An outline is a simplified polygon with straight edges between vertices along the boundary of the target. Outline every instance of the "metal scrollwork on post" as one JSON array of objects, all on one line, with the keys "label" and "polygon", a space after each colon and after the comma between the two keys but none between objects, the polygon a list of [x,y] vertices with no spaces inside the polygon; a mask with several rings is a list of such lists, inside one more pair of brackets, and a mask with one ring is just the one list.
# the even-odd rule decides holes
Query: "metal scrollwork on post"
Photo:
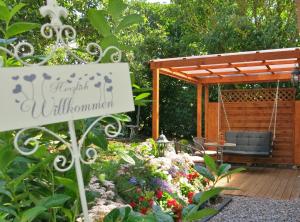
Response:
[{"label": "metal scrollwork on post", "polygon": [[[40,8],[40,12],[43,17],[49,16],[52,21],[41,26],[41,35],[46,39],[51,40],[51,39],[55,40],[55,44],[52,45],[50,53],[42,60],[36,63],[27,62],[24,57],[34,56],[35,52],[33,45],[27,42],[21,42],[11,46],[11,50],[0,46],[0,51],[4,51],[4,52],[18,61],[25,66],[41,66],[46,64],[55,54],[59,48],[65,49],[69,56],[73,57],[78,63],[85,64],[96,64],[100,62],[109,51],[111,51],[111,62],[116,63],[121,61],[122,53],[116,46],[111,46],[103,50],[99,44],[95,43],[89,43],[86,47],[86,53],[95,58],[92,62],[86,60],[78,56],[69,45],[76,41],[76,31],[72,26],[62,24],[61,17],[67,18],[68,12],[65,8],[58,5],[55,0],[47,0],[47,4]],[[85,193],[82,175],[81,166],[80,164],[91,164],[95,162],[98,156],[96,149],[92,147],[87,148],[82,154],[83,145],[88,134],[96,124],[107,118],[113,119],[113,121],[117,124],[109,123],[104,127],[104,131],[107,137],[117,137],[120,133],[122,127],[120,121],[116,117],[108,115],[97,118],[87,129],[78,143],[73,120],[68,122],[68,123],[71,142],[68,142],[59,135],[44,127],[40,127],[26,128],[19,131],[16,135],[14,141],[14,145],[18,152],[23,155],[33,155],[39,148],[40,143],[38,139],[34,137],[26,139],[23,135],[30,130],[36,130],[41,131],[50,135],[56,139],[64,145],[69,153],[68,157],[58,153],[53,164],[56,170],[60,172],[66,172],[75,166],[79,191],[84,218],[86,222],[89,222],[87,203]],[[4,65],[2,57],[0,57],[0,67]],[[24,145],[18,145],[23,141]]]},{"label": "metal scrollwork on post", "polygon": [[[105,56],[109,51],[114,51],[110,57],[111,62],[116,63],[121,61],[122,55],[121,50],[114,46],[109,46],[104,51],[99,44],[95,43],[89,43],[86,47],[86,53],[96,58],[95,60],[91,62],[84,59],[80,57],[74,52],[70,46],[70,44],[76,40],[77,32],[72,26],[63,24],[60,18],[65,17],[66,18],[68,13],[66,9],[60,6],[54,1],[48,0],[47,5],[40,8],[40,12],[43,17],[49,16],[52,22],[42,25],[41,30],[41,35],[46,39],[55,39],[55,44],[51,48],[50,53],[41,61],[37,63],[30,63],[23,60],[24,57],[34,56],[35,52],[34,48],[32,44],[27,42],[21,42],[15,45],[11,45],[12,50],[2,47],[0,47],[0,51],[4,51],[9,55],[13,57],[21,63],[26,66],[38,66],[45,65],[54,55],[59,48],[64,48],[68,54],[70,56],[76,59],[79,63],[86,64],[96,64],[100,62]],[[0,59],[0,68],[2,63]]]},{"label": "metal scrollwork on post", "polygon": [[[62,143],[67,148],[70,153],[71,159],[69,162],[65,156],[59,154],[54,160],[54,166],[57,171],[61,172],[65,172],[71,169],[74,165],[74,155],[71,144],[57,134],[48,129],[44,127],[33,127],[31,128],[26,128],[18,131],[14,139],[14,145],[20,154],[28,156],[34,154],[38,149],[40,144],[39,140],[35,137],[27,138],[24,142],[24,146],[20,146],[18,142],[22,140],[22,135],[26,133],[26,131],[35,130],[41,131],[47,133]],[[91,130],[95,127],[98,122],[99,124],[103,120],[109,118],[113,120],[116,124],[109,123],[105,126],[103,126],[105,135],[110,138],[114,138],[118,136],[122,130],[122,126],[120,120],[113,116],[109,115],[103,116],[98,118],[90,125],[82,136],[78,143],[78,146],[80,154],[80,159],[83,164],[91,164],[95,162],[98,156],[96,149],[91,147],[87,149],[84,153],[88,160],[87,162],[82,155],[83,155],[81,151],[87,136]],[[33,148],[26,148],[29,144],[33,145]]]}]

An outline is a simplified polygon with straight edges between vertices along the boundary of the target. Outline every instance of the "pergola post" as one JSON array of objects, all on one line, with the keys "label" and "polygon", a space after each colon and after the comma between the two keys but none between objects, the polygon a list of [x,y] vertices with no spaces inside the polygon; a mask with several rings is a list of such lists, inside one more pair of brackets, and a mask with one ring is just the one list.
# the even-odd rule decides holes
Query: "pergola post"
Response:
[{"label": "pergola post", "polygon": [[154,140],[158,139],[159,135],[159,69],[153,69],[153,80],[152,84],[153,88],[153,94],[152,111],[152,136]]},{"label": "pergola post", "polygon": [[205,115],[204,119],[205,123],[205,136],[207,139],[208,135],[208,113],[209,97],[209,85],[206,85],[205,88],[205,100],[204,107]]},{"label": "pergola post", "polygon": [[198,83],[197,86],[197,137],[202,137],[202,91],[203,87],[201,83]]}]

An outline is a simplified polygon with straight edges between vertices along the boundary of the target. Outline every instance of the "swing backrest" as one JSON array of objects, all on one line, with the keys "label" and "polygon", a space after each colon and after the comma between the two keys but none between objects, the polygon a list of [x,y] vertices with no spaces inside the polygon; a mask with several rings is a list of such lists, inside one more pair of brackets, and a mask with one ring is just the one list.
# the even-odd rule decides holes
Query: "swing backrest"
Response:
[{"label": "swing backrest", "polygon": [[224,153],[231,154],[235,154],[256,155],[260,155],[267,156],[271,154],[272,152],[272,139],[273,135],[272,132],[268,131],[228,131],[226,132],[225,133],[225,141],[229,143],[235,143],[237,147],[224,147]]}]

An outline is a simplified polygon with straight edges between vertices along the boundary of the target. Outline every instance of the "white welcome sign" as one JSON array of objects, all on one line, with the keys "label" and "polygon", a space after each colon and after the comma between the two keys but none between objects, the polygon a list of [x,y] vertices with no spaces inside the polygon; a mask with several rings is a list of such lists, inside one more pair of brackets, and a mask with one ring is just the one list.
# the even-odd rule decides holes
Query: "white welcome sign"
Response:
[{"label": "white welcome sign", "polygon": [[4,131],[47,124],[92,117],[123,112],[134,111],[134,106],[129,71],[129,67],[127,63],[115,63],[111,64],[70,65],[56,66],[40,66],[16,68],[0,68],[0,87],[1,91],[0,96],[0,131]]}]

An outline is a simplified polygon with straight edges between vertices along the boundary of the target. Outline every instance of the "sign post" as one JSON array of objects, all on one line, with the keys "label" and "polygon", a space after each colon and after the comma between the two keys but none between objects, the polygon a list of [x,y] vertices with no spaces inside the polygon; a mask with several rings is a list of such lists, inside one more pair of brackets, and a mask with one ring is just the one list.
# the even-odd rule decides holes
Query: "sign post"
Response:
[{"label": "sign post", "polygon": [[[105,125],[105,134],[109,137],[117,137],[121,131],[121,124],[119,120],[110,114],[133,111],[134,107],[128,63],[121,63],[121,51],[112,45],[104,50],[96,43],[90,43],[87,47],[87,53],[97,58],[94,62],[90,63],[76,55],[69,46],[69,42],[76,41],[76,32],[74,28],[61,22],[60,17],[67,17],[67,10],[59,6],[55,0],[47,0],[47,5],[40,8],[42,16],[50,16],[51,23],[44,24],[41,28],[41,35],[48,39],[55,38],[55,44],[50,54],[39,63],[31,64],[21,58],[34,55],[34,48],[30,43],[22,42],[15,45],[12,51],[2,47],[0,49],[20,62],[25,67],[11,68],[0,68],[0,132],[24,128],[17,132],[14,141],[15,148],[23,155],[31,155],[39,149],[39,142],[37,138],[33,137],[26,140],[23,146],[19,145],[22,140],[22,134],[33,129],[46,132],[65,145],[70,153],[71,158],[68,162],[67,157],[57,154],[53,164],[55,169],[60,172],[65,172],[75,167],[81,203],[85,222],[90,222],[82,172],[81,164],[91,164],[97,160],[97,151],[93,148],[88,148],[85,152],[85,159],[81,151],[85,140],[88,134],[96,124],[108,117],[116,122]],[[62,47],[81,65],[43,66],[55,53],[57,49]],[[67,141],[59,135],[40,125],[67,122],[71,141]],[[90,125],[79,140],[75,132],[74,120],[90,118],[97,117],[94,122]],[[104,64],[98,64],[108,52],[112,50],[111,59],[112,63]],[[24,148],[30,144],[35,144],[32,149]],[[27,52],[22,54],[25,47]]]}]

